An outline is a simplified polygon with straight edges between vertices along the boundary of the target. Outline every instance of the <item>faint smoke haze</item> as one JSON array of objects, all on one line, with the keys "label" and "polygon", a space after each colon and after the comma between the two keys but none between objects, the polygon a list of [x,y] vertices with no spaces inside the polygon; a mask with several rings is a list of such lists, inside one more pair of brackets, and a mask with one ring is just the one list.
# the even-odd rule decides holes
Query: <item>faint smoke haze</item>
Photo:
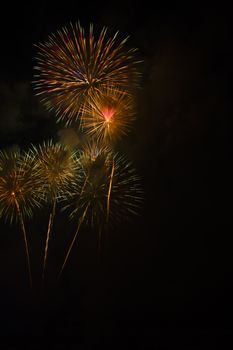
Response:
[{"label": "faint smoke haze", "polygon": [[73,149],[79,146],[82,142],[83,136],[73,128],[66,128],[58,130],[57,134],[59,138],[60,142],[67,146],[68,148]]}]

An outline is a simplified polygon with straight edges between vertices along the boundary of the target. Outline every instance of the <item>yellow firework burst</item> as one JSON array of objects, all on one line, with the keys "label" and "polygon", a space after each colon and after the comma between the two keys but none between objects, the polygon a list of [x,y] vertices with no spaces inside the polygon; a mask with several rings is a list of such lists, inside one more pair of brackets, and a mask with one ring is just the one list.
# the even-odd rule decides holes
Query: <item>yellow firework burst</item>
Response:
[{"label": "yellow firework burst", "polygon": [[72,206],[71,202],[76,203],[69,217],[79,216],[85,209],[88,205],[88,210],[85,215],[85,220],[93,226],[96,223],[101,221],[106,209],[106,205],[103,200],[106,196],[106,183],[108,180],[108,175],[111,168],[113,154],[109,147],[103,145],[92,140],[84,145],[79,155],[79,162],[81,166],[79,177],[75,178],[71,185],[70,191],[66,193],[64,199],[68,201],[68,207]]},{"label": "yellow firework burst", "polygon": [[67,252],[65,259],[60,272],[61,275],[76,239],[80,230],[81,225],[85,223],[90,225],[97,229],[99,233],[99,244],[101,239],[101,233],[104,226],[109,223],[113,224],[120,221],[125,220],[132,215],[137,214],[143,198],[143,193],[140,182],[140,179],[132,165],[127,161],[126,157],[115,154],[110,150],[106,148],[98,148],[93,142],[93,151],[90,144],[87,148],[87,152],[84,151],[80,158],[83,169],[83,178],[80,177],[72,183],[72,187],[70,191],[63,199],[69,203],[63,209],[70,209],[70,218],[78,218],[78,226],[76,232]]},{"label": "yellow firework burst", "polygon": [[41,203],[41,192],[42,184],[36,165],[36,157],[30,153],[32,152],[22,152],[18,149],[7,151],[0,151],[0,216],[5,218],[8,221],[12,222],[19,219],[18,214],[19,208],[22,216],[32,216],[33,210],[36,207],[40,207]]},{"label": "yellow firework burst", "polygon": [[36,147],[34,145],[31,150],[34,156],[37,160],[37,169],[43,181],[44,186],[44,190],[45,196],[47,200],[52,201],[57,200],[59,196],[70,183],[73,179],[76,173],[78,166],[78,160],[75,152],[71,150],[63,144],[55,143],[51,140]]},{"label": "yellow firework burst", "polygon": [[35,207],[40,207],[42,187],[41,179],[36,168],[36,157],[30,152],[22,152],[18,149],[13,149],[8,151],[0,151],[0,217],[3,217],[11,223],[15,220],[19,222],[23,236],[27,260],[29,279],[30,285],[32,285],[32,280],[30,260],[26,232],[24,222],[24,216],[31,216]]},{"label": "yellow firework burst", "polygon": [[44,197],[47,201],[51,203],[51,211],[49,217],[46,239],[45,246],[42,277],[44,281],[45,274],[45,270],[48,252],[49,241],[53,225],[56,209],[56,204],[59,198],[63,192],[68,190],[70,183],[75,177],[79,164],[78,159],[75,152],[66,147],[66,146],[59,143],[53,143],[51,139],[50,141],[44,143],[37,148],[34,145],[31,151],[37,159],[37,169],[44,183],[43,190]]},{"label": "yellow firework burst", "polygon": [[119,34],[117,33],[112,37],[107,38],[107,28],[103,28],[96,40],[93,33],[93,25],[91,25],[87,34],[78,22],[63,28],[55,33],[50,35],[47,41],[37,45],[38,52],[37,52],[35,69],[36,73],[33,81],[36,94],[40,96],[42,101],[47,109],[55,111],[58,120],[65,119],[67,124],[69,124],[78,118],[84,105],[93,94],[101,93],[102,88],[109,86],[114,89],[127,91],[138,84],[139,78],[139,74],[137,69],[139,61],[135,57],[135,53],[136,49],[128,49],[126,45],[128,38],[122,40],[118,40]]}]

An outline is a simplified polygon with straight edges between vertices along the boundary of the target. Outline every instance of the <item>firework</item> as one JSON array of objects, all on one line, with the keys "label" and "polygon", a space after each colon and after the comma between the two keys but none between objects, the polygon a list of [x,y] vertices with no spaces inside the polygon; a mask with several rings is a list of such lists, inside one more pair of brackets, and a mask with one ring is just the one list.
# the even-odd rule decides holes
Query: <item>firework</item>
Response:
[{"label": "firework", "polygon": [[30,286],[32,284],[31,267],[27,239],[24,222],[24,217],[28,216],[32,216],[33,210],[36,207],[40,207],[41,199],[41,186],[42,186],[39,175],[36,169],[36,158],[29,152],[22,153],[19,149],[13,149],[8,151],[0,151],[0,217],[3,217],[11,223],[15,220],[19,222],[21,227],[25,246],[27,260]]},{"label": "firework", "polygon": [[89,34],[85,33],[79,22],[63,28],[55,33],[51,34],[46,42],[37,44],[38,52],[36,58],[35,73],[33,82],[36,94],[40,96],[42,101],[47,109],[55,111],[58,120],[65,119],[67,125],[77,120],[85,103],[94,95],[101,93],[102,89],[108,86],[113,89],[128,91],[133,87],[138,85],[139,74],[137,68],[139,62],[135,58],[135,53],[136,49],[126,49],[126,43],[128,39],[118,40],[118,32],[112,37],[107,38],[107,28],[103,28],[97,39],[94,38],[93,29],[93,25],[90,25]]},{"label": "firework", "polygon": [[92,140],[86,144],[84,146],[79,155],[79,162],[81,166],[79,176],[72,183],[69,191],[64,199],[68,201],[68,204],[65,208],[72,206],[71,202],[74,204],[73,209],[70,214],[70,218],[78,217],[82,217],[82,213],[88,205],[89,209],[86,215],[86,221],[93,227],[96,223],[100,224],[106,208],[106,201],[103,205],[103,199],[106,193],[106,183],[108,180],[109,174],[111,171],[111,167],[113,156],[112,151],[107,147]]},{"label": "firework", "polygon": [[[64,268],[71,250],[79,232],[81,224],[85,223],[98,229],[99,235],[99,245],[101,238],[101,232],[106,225],[113,224],[123,219],[127,219],[132,214],[137,214],[143,197],[142,191],[140,183],[140,179],[132,166],[125,157],[114,153],[105,147],[97,150],[96,144],[91,153],[90,144],[86,152],[84,151],[80,158],[80,161],[83,167],[83,178],[80,184],[80,178],[72,183],[72,188],[68,194],[63,198],[69,203],[63,209],[70,209],[70,218],[79,218],[78,227],[67,253],[60,273],[60,276]],[[89,154],[95,154],[95,157],[91,156]]]},{"label": "firework", "polygon": [[51,202],[55,199],[57,199],[64,190],[64,189],[70,182],[73,178],[78,167],[78,163],[75,151],[70,150],[69,148],[62,144],[58,143],[54,143],[50,140],[37,147],[33,146],[32,151],[37,160],[37,168],[43,180],[46,200]]},{"label": "firework", "polygon": [[122,136],[127,134],[135,118],[135,110],[133,97],[125,92],[110,88],[102,89],[102,94],[94,94],[85,105],[82,111],[82,116],[81,121],[83,130],[87,132],[90,136],[94,136],[98,140],[111,141],[119,138]]},{"label": "firework", "polygon": [[44,184],[43,191],[44,197],[46,201],[51,204],[51,211],[49,217],[46,239],[44,257],[42,278],[44,279],[46,263],[47,259],[49,241],[53,224],[54,219],[56,210],[56,204],[58,200],[61,195],[69,186],[75,175],[78,168],[78,160],[74,151],[72,151],[65,146],[61,144],[57,143],[55,144],[51,141],[50,141],[41,145],[37,148],[34,146],[32,150],[37,159],[37,168],[42,180]]}]

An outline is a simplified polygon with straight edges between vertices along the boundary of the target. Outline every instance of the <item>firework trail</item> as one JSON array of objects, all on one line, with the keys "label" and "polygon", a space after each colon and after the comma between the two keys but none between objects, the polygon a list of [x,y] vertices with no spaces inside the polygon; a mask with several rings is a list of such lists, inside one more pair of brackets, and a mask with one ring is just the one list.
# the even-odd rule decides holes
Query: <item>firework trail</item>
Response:
[{"label": "firework trail", "polygon": [[[143,195],[139,178],[134,169],[124,156],[119,156],[106,147],[100,148],[93,142],[89,144],[80,156],[80,162],[83,168],[83,178],[75,179],[69,192],[65,194],[63,200],[69,203],[62,209],[70,209],[70,218],[80,218],[78,222],[78,227],[74,237],[70,245],[60,272],[59,277],[64,269],[74,243],[76,239],[82,223],[95,227],[98,231],[99,239],[99,245],[100,247],[101,235],[102,230],[108,223],[113,224],[124,219],[133,214],[137,214],[142,201]],[[85,185],[85,190],[82,189]]]},{"label": "firework trail", "polygon": [[11,223],[17,220],[20,224],[25,246],[30,287],[32,284],[32,279],[30,259],[27,238],[24,222],[24,217],[28,216],[32,217],[33,209],[41,206],[41,191],[42,185],[40,177],[36,167],[36,158],[29,152],[21,152],[18,148],[6,151],[0,151],[0,217],[5,217],[5,219]]},{"label": "firework trail", "polygon": [[58,278],[59,279],[61,275],[66,264],[68,258],[75,242],[79,232],[81,226],[85,218],[89,205],[88,203],[83,213],[81,218],[79,219],[78,226],[72,241],[70,245],[64,260],[63,264],[59,273]]},{"label": "firework trail", "polygon": [[112,168],[109,182],[109,186],[107,198],[107,218],[106,220],[108,224],[109,215],[110,205],[110,199],[112,187],[113,181],[114,172],[115,168],[114,163],[114,159],[112,162]]},{"label": "firework trail", "polygon": [[93,94],[83,108],[81,121],[82,129],[90,136],[94,136],[97,140],[110,142],[120,138],[128,133],[135,119],[136,110],[135,109],[135,105],[133,97],[125,92],[114,89],[108,87],[102,90],[102,94]]},{"label": "firework trail", "polygon": [[112,37],[107,38],[107,28],[103,28],[96,40],[93,33],[93,25],[91,24],[87,34],[79,23],[71,24],[67,27],[64,27],[56,32],[51,34],[46,42],[36,45],[38,51],[36,57],[35,73],[33,82],[36,95],[40,96],[41,100],[47,109],[55,112],[59,120],[65,119],[67,125],[78,119],[85,104],[93,95],[100,94],[103,88],[108,87],[121,91],[129,91],[138,85],[140,75],[137,70],[137,67],[140,62],[136,60],[135,55],[136,49],[130,49],[126,48],[128,37],[122,40],[118,40],[118,32]]},{"label": "firework trail", "polygon": [[76,172],[78,168],[78,161],[75,152],[70,150],[65,146],[58,143],[53,143],[51,139],[47,143],[45,142],[37,148],[34,145],[32,151],[37,160],[37,168],[42,180],[43,180],[44,186],[43,190],[45,201],[51,205],[51,211],[49,217],[45,246],[42,277],[44,281],[46,264],[48,253],[49,240],[50,238],[55,215],[56,209],[56,204],[63,191],[67,190],[71,182],[75,176]]}]

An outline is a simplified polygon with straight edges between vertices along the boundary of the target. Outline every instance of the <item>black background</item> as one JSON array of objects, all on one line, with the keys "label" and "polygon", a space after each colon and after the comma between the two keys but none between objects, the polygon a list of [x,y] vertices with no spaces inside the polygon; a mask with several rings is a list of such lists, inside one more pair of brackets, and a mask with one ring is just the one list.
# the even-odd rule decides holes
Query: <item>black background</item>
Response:
[{"label": "black background", "polygon": [[0,336],[5,348],[10,344],[15,349],[19,341],[34,348],[44,348],[45,339],[60,348],[75,349],[98,344],[112,348],[143,348],[174,349],[225,349],[232,340],[232,175],[232,101],[231,96],[232,60],[231,11],[222,5],[205,7],[199,5],[171,6],[141,2],[77,2],[8,4],[1,10],[0,101],[0,135],[1,149],[17,144],[23,148],[50,138],[58,140],[62,132],[53,115],[46,112],[33,94],[31,85],[36,49],[33,44],[46,40],[48,35],[70,22],[79,21],[86,29],[92,21],[97,32],[104,26],[109,26],[109,35],[119,30],[122,37],[130,35],[128,45],[138,48],[138,55],[143,60],[141,88],[138,94],[138,118],[132,131],[118,146],[134,163],[142,179],[145,195],[143,208],[138,218],[112,230],[105,242],[100,259],[97,254],[95,232],[84,228],[60,282],[55,280],[74,226],[68,224],[63,214],[57,214],[49,255],[46,287],[42,290],[40,282],[41,265],[48,210],[36,214],[34,220],[27,223],[34,281],[33,291],[28,290],[23,241],[16,226],[10,227],[1,220],[0,249],[0,305],[1,311]]}]

